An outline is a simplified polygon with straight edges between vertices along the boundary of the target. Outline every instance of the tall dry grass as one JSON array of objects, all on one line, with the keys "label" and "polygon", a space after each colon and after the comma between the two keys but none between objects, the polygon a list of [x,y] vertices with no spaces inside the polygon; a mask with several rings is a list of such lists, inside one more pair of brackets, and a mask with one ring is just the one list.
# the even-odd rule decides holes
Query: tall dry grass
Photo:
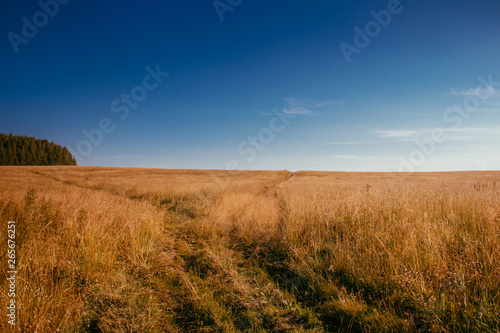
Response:
[{"label": "tall dry grass", "polygon": [[[8,220],[17,220],[18,266],[17,300],[19,305],[17,332],[164,332],[201,331],[212,332],[365,331],[498,332],[500,328],[500,172],[419,174],[408,175],[367,173],[271,172],[130,169],[75,167],[0,167],[0,231],[5,235]],[[0,306],[5,309],[8,300],[5,270],[2,269]],[[11,329],[5,320],[0,320],[0,331]],[[2,237],[1,252],[6,253],[6,239]]]}]

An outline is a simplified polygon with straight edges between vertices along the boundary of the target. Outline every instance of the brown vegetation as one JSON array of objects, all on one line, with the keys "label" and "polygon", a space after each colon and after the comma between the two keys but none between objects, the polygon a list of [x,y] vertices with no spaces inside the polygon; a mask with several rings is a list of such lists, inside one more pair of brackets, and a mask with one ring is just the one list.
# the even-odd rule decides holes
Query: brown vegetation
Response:
[{"label": "brown vegetation", "polygon": [[[7,254],[7,221],[15,219],[17,228],[17,271],[18,332],[289,332],[361,331],[499,332],[500,323],[500,172],[428,173],[423,174],[233,171],[166,170],[76,167],[0,167],[0,229],[3,235],[0,250]],[[2,269],[0,307],[6,310],[7,296],[6,270]],[[0,331],[7,331],[6,315],[2,315]]]}]

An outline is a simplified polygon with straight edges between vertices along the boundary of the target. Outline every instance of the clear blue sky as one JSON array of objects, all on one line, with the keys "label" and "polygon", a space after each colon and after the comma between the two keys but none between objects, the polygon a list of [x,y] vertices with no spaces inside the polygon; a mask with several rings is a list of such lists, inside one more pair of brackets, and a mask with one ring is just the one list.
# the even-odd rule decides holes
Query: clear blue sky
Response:
[{"label": "clear blue sky", "polygon": [[227,168],[360,171],[500,169],[500,1],[494,0],[313,1],[280,0],[276,1],[224,0],[214,1],[105,1],[59,0],[23,1],[5,0],[0,3],[2,41],[0,47],[0,132],[45,138],[70,148],[77,156],[80,165],[223,169]]}]

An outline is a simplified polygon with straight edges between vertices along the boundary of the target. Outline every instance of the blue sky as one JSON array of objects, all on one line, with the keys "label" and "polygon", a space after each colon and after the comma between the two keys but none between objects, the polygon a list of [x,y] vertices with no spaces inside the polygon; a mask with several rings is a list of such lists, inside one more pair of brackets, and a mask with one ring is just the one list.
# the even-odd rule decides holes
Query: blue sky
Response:
[{"label": "blue sky", "polygon": [[0,47],[0,132],[45,138],[70,148],[80,165],[222,169],[226,168],[355,171],[426,171],[499,169],[500,107],[500,3],[494,0],[470,1],[456,0],[326,1],[255,1],[243,0],[193,1],[99,1],[59,0],[23,1],[5,0],[0,4],[2,41]]}]

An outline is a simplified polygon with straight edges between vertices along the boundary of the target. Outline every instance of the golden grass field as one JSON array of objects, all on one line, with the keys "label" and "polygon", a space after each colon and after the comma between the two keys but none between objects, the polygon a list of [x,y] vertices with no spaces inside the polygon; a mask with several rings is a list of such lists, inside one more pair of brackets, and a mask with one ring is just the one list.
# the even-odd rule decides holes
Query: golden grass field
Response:
[{"label": "golden grass field", "polygon": [[420,173],[411,174],[263,171],[219,171],[76,167],[0,167],[0,214],[2,265],[7,266],[7,221],[16,220],[17,292],[17,324],[14,329],[7,322],[8,283],[5,269],[1,270],[1,332],[386,332],[500,332],[500,172]]}]

